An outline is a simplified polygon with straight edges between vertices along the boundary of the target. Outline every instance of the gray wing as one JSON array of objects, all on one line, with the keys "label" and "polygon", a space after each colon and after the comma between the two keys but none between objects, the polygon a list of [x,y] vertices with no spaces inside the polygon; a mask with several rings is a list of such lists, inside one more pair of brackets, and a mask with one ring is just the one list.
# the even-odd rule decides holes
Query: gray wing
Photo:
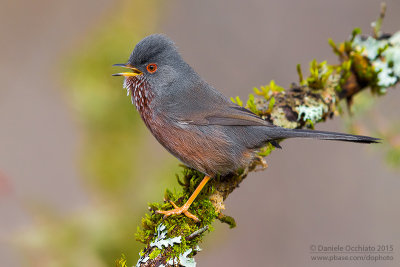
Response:
[{"label": "gray wing", "polygon": [[243,126],[275,126],[264,120],[252,112],[232,102],[212,87],[207,86],[200,89],[197,87],[196,91],[189,94],[185,94],[185,97],[179,97],[179,105],[175,97],[174,102],[180,106],[178,109],[185,112],[174,113],[174,119],[182,124],[203,125]]},{"label": "gray wing", "polygon": [[184,118],[179,119],[179,121],[186,124],[201,125],[213,125],[236,126],[273,126],[271,124],[257,116],[257,115],[246,109],[232,103],[232,105],[227,105],[223,107],[210,107],[213,109],[208,109],[205,107],[201,110],[198,109],[194,112]]}]

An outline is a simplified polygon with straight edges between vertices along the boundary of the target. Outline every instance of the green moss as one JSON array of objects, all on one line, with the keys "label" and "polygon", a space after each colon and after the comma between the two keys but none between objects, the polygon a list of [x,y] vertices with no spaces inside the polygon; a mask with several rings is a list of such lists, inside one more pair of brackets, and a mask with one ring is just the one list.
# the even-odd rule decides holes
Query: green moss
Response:
[{"label": "green moss", "polygon": [[378,73],[377,73],[369,60],[359,52],[355,51],[353,51],[350,56],[350,58],[353,62],[352,68],[355,72],[358,80],[363,84],[369,84],[370,88],[371,88],[372,92],[377,93],[379,92],[378,79]]},{"label": "green moss", "polygon": [[154,259],[163,251],[157,248],[156,248],[149,254],[149,258],[152,259]]},{"label": "green moss", "polygon": [[126,261],[127,262],[126,258],[124,254],[122,254],[120,259],[116,260],[116,267],[127,267]]},{"label": "green moss", "polygon": [[[205,226],[209,226],[208,231],[214,230],[211,226],[212,222],[218,217],[209,197],[213,190],[211,183],[206,185],[188,210],[199,218],[200,222],[196,223],[191,219],[183,215],[173,215],[164,219],[163,215],[155,213],[156,210],[168,210],[173,208],[169,201],[162,203],[149,203],[149,208],[153,213],[147,214],[142,219],[142,226],[137,228],[136,239],[144,244],[148,245],[156,239],[157,235],[157,228],[162,223],[167,230],[167,238],[181,237],[179,244],[175,244],[169,249],[164,248],[158,252],[151,252],[153,258],[157,255],[164,251],[171,258],[178,257],[189,249],[195,249],[204,233],[200,234],[189,241],[185,238]],[[165,195],[165,200],[172,200],[176,205],[181,206],[185,203],[204,177],[204,174],[190,168],[184,167],[181,177],[178,177],[179,184],[182,186],[182,190],[176,191],[171,191],[167,189]]]},{"label": "green moss", "polygon": [[326,86],[326,84],[333,71],[333,68],[332,68],[328,65],[326,61],[319,63],[315,60],[313,60],[310,64],[310,76],[306,79],[306,83],[310,88],[315,89],[324,89]]},{"label": "green moss", "polygon": [[302,85],[306,85],[306,81],[304,80],[302,70],[301,68],[301,64],[297,64],[297,66],[296,67],[299,78],[299,84]]},{"label": "green moss", "polygon": [[[275,95],[279,94],[284,92],[284,88],[276,84],[274,80],[271,80],[269,85],[261,86],[258,88],[254,87],[253,90],[256,95],[264,97],[262,100],[258,99],[252,94],[250,94],[247,103],[246,107],[254,113],[264,118],[265,115],[270,115],[274,107],[276,102]],[[267,101],[264,103],[261,101]],[[263,108],[260,107],[263,106]]]},{"label": "green moss", "polygon": [[240,106],[243,106],[243,101],[238,97],[240,96],[236,96],[236,98],[230,97],[232,98],[230,98],[232,102]]},{"label": "green moss", "polygon": [[249,99],[248,99],[246,104],[246,108],[253,112],[253,113],[258,114],[259,112],[256,105],[255,100],[255,98],[253,94],[249,94]]},{"label": "green moss", "polygon": [[274,94],[275,93],[284,92],[285,89],[282,87],[276,84],[274,80],[271,80],[269,84],[270,85],[260,86],[260,89],[254,87],[253,90],[256,94],[262,96],[267,100],[269,100]]},{"label": "green moss", "polygon": [[335,42],[330,38],[328,40],[329,45],[332,47],[334,53],[339,56],[341,57],[342,56],[342,52],[339,49]]},{"label": "green moss", "polygon": [[221,213],[218,217],[218,221],[219,220],[223,223],[224,223],[228,224],[230,228],[235,228],[236,226],[236,222],[234,218],[230,216],[225,215]]},{"label": "green moss", "polygon": [[265,147],[261,148],[258,154],[259,156],[264,157],[268,156],[274,149],[275,151],[275,146],[274,146],[270,143],[268,143]]},{"label": "green moss", "polygon": [[341,65],[337,67],[336,72],[337,73],[339,73],[340,77],[339,82],[336,87],[335,86],[336,91],[341,92],[344,86],[348,80],[352,72],[351,73],[352,62],[354,62],[350,59],[348,60],[343,61]]}]

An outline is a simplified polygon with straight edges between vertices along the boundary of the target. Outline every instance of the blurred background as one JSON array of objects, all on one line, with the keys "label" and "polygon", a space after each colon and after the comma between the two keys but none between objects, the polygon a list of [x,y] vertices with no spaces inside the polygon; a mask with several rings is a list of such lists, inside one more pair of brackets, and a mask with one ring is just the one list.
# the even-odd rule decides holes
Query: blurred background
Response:
[{"label": "blurred background", "polygon": [[[209,82],[228,96],[237,96],[246,99],[253,87],[267,84],[272,79],[285,88],[297,79],[296,64],[301,62],[304,70],[312,59],[338,62],[327,42],[329,37],[338,43],[347,38],[354,27],[361,27],[365,33],[370,33],[370,23],[376,19],[380,8],[380,0],[346,0],[328,1],[312,0],[290,1],[266,0],[183,1],[81,0],[60,1],[42,0],[1,0],[0,17],[0,77],[2,82],[0,97],[0,266],[113,266],[122,253],[126,254],[129,265],[135,265],[141,244],[135,241],[134,234],[148,202],[161,200],[166,187],[177,187],[175,173],[179,172],[178,161],[166,152],[148,132],[122,87],[122,79],[110,76],[117,71],[111,64],[125,62],[134,46],[142,37],[157,32],[166,33],[176,42],[184,58]],[[333,262],[342,266],[399,266],[400,260],[400,170],[399,116],[400,88],[394,88],[385,96],[371,100],[367,92],[356,99],[355,115],[317,125],[318,129],[341,131],[352,130],[366,134],[390,136],[390,144],[371,146],[343,143],[302,140],[290,140],[283,143],[284,150],[276,151],[268,158],[269,170],[252,174],[226,201],[226,213],[236,219],[238,225],[234,230],[215,222],[216,231],[206,238],[197,260],[199,266],[307,266],[321,264],[311,261],[309,250],[311,244],[336,245],[364,245],[393,244],[395,249],[393,262]],[[383,30],[390,33],[400,30],[400,1],[389,0]]]}]

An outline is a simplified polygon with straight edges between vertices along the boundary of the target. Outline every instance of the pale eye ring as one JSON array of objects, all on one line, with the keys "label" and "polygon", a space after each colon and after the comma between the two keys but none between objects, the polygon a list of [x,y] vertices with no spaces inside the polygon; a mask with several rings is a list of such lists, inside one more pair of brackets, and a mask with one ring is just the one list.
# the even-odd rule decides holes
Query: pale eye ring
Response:
[{"label": "pale eye ring", "polygon": [[149,63],[151,64],[148,64],[146,68],[149,73],[155,73],[157,69],[157,64],[153,63]]}]

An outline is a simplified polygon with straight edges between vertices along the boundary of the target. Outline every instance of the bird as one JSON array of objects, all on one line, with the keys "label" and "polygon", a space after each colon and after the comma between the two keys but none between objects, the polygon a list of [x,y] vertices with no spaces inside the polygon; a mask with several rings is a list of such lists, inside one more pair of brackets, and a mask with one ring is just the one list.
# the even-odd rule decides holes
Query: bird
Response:
[{"label": "bird", "polygon": [[199,221],[198,217],[189,212],[189,207],[209,180],[219,175],[225,176],[249,165],[254,159],[261,148],[270,143],[279,148],[278,140],[289,138],[309,138],[344,141],[363,143],[377,143],[380,139],[372,137],[331,132],[302,129],[289,129],[277,126],[263,119],[247,109],[234,103],[200,77],[198,73],[184,60],[173,41],[164,34],[153,34],[146,37],[137,43],[126,63],[112,65],[129,69],[129,71],[113,74],[113,76],[124,76],[123,86],[126,90],[146,126],[163,147],[187,166],[199,171],[205,175],[201,182],[184,205],[179,208],[175,203],[170,201],[174,208],[170,210],[157,210],[156,212],[165,216],[183,214],[195,221]]}]

